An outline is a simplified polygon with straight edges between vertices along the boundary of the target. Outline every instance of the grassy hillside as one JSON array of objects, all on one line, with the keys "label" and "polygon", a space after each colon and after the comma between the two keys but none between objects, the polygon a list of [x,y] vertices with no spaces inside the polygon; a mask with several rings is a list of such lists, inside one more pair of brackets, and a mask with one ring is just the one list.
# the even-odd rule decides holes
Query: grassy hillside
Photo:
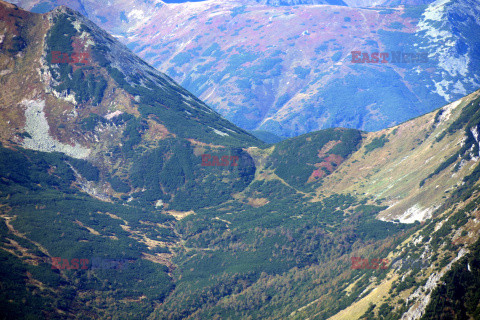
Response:
[{"label": "grassy hillside", "polygon": [[351,129],[328,129],[284,141],[276,144],[274,151],[270,157],[270,164],[267,164],[267,170],[270,166],[275,168],[275,173],[281,178],[291,185],[297,187],[302,187],[309,183],[314,182],[333,172],[346,158],[356,150],[362,139],[361,133],[357,130]]}]

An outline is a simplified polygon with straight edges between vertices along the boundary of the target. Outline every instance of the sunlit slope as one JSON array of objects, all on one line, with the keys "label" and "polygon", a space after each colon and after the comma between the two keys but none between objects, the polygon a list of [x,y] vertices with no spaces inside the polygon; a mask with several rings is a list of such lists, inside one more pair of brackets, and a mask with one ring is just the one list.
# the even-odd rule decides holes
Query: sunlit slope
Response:
[{"label": "sunlit slope", "polygon": [[[469,120],[475,121],[479,111],[480,92],[478,91],[433,112],[388,129],[366,134],[362,147],[343,163],[330,175],[324,178],[323,185],[316,190],[323,193],[342,192],[370,196],[391,207],[381,213],[380,217],[391,220],[398,219],[404,221],[423,220],[431,215],[433,210],[441,205],[450,192],[462,184],[463,177],[471,173],[478,158],[478,123],[473,123],[469,128],[463,129]],[[464,111],[468,106],[471,111]],[[456,130],[451,129],[454,125]]]}]

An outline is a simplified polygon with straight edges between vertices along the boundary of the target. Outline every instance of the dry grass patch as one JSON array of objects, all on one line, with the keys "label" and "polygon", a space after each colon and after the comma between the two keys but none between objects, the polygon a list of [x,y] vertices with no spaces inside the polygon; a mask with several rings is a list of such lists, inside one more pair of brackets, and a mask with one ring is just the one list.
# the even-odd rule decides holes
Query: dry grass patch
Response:
[{"label": "dry grass patch", "polygon": [[176,220],[180,220],[190,215],[191,215],[196,213],[192,210],[188,211],[184,211],[168,210],[170,211],[166,211],[166,213],[173,216]]},{"label": "dry grass patch", "polygon": [[269,200],[266,198],[248,198],[248,205],[249,205],[256,208],[261,207],[269,203]]},{"label": "dry grass patch", "polygon": [[346,308],[335,315],[329,318],[329,320],[352,320],[357,319],[365,313],[368,309],[371,303],[376,304],[380,301],[387,296],[393,282],[398,279],[398,275],[393,275],[389,273],[390,278],[384,281],[367,295],[365,297]]}]

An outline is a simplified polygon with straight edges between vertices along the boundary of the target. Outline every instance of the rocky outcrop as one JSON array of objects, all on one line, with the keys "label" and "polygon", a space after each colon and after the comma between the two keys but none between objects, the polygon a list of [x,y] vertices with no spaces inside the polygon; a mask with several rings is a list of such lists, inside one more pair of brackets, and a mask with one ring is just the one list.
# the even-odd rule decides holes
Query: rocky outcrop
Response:
[{"label": "rocky outcrop", "polygon": [[50,128],[44,111],[45,101],[41,100],[25,100],[21,103],[26,107],[25,114],[26,121],[25,130],[29,135],[29,137],[24,138],[22,146],[29,149],[46,152],[53,152],[55,151],[64,153],[74,158],[83,159],[87,158],[90,153],[90,149],[84,147],[78,144],[73,146],[62,143],[51,136],[49,132]]},{"label": "rocky outcrop", "polygon": [[439,285],[441,278],[452,268],[453,264],[464,256],[468,251],[462,248],[458,253],[457,257],[450,262],[443,270],[437,273],[432,273],[424,286],[419,287],[417,290],[408,297],[407,302],[413,300],[417,302],[402,316],[401,320],[413,320],[420,319],[429,303],[431,298],[431,294],[435,288]]}]

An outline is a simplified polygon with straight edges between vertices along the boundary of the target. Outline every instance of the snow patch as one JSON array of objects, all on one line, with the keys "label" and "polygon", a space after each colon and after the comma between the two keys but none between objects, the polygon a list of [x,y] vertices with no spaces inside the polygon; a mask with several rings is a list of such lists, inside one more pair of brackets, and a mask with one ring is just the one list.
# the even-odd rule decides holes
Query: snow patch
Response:
[{"label": "snow patch", "polygon": [[452,112],[462,101],[461,99],[447,105],[442,108],[443,111],[439,119],[441,121],[447,121],[450,117],[452,113]]},{"label": "snow patch", "polygon": [[233,133],[237,133],[236,132],[228,128],[224,127],[223,128],[223,129],[229,131]]},{"label": "snow patch", "polygon": [[463,84],[459,81],[457,81],[453,86],[453,92],[456,93],[464,95],[467,95],[468,93]]},{"label": "snow patch", "polygon": [[471,131],[474,136],[476,141],[479,142],[478,135],[479,135],[477,127],[473,127],[472,129],[471,127]]},{"label": "snow patch", "polygon": [[401,223],[413,223],[416,221],[424,221],[432,217],[432,214],[435,209],[436,208],[430,207],[422,210],[422,208],[417,204],[415,204],[415,205],[406,210],[402,215],[397,218]]},{"label": "snow patch", "polygon": [[123,112],[119,110],[116,111],[108,114],[104,117],[108,120],[110,120],[122,114],[123,114]]},{"label": "snow patch", "polygon": [[[429,59],[433,61],[437,61],[437,65],[440,70],[439,73],[443,74],[442,81],[438,82],[433,81],[435,86],[435,91],[447,101],[451,100],[451,93],[467,94],[463,82],[453,80],[458,77],[467,78],[469,72],[470,56],[458,54],[456,47],[458,43],[462,40],[452,33],[447,8],[450,8],[449,4],[452,0],[437,0],[430,4],[423,14],[423,15],[417,26],[417,30],[416,35],[427,40],[428,45],[418,47],[421,49],[430,52]],[[449,77],[452,81],[447,81]]]},{"label": "snow patch", "polygon": [[210,128],[217,134],[223,136],[228,136],[229,134],[213,128]]},{"label": "snow patch", "polygon": [[128,19],[132,19],[133,18],[139,20],[143,19],[145,17],[145,13],[141,10],[137,9],[134,9],[127,14]]},{"label": "snow patch", "polygon": [[77,20],[76,20],[72,23],[77,32],[81,32],[81,22]]},{"label": "snow patch", "polygon": [[438,222],[434,229],[434,232],[438,231],[443,225],[443,224],[449,220],[449,218],[445,219],[447,220],[443,220],[439,222]]}]

